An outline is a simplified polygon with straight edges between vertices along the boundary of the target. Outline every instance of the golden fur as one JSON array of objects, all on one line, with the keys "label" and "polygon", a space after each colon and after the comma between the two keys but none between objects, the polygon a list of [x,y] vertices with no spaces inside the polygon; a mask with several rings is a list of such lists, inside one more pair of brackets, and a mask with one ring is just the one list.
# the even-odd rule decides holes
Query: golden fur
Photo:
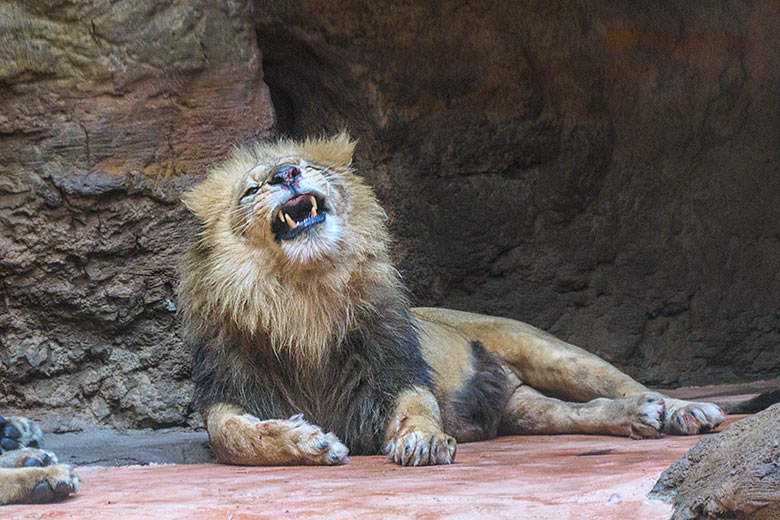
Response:
[{"label": "golden fur", "polygon": [[[221,322],[230,323],[225,333],[229,335],[236,329],[249,334],[262,331],[268,335],[273,349],[293,349],[299,362],[319,360],[330,345],[339,342],[351,327],[356,313],[372,306],[367,294],[375,282],[383,285],[396,283],[396,274],[386,257],[389,238],[383,223],[385,215],[371,191],[359,177],[351,174],[350,165],[355,143],[344,133],[333,139],[310,139],[299,144],[285,139],[275,144],[236,149],[228,161],[182,198],[184,202],[203,224],[199,239],[214,252],[205,258],[196,248],[189,253],[181,270],[181,286],[209,289],[181,293],[185,301],[182,312],[184,323],[191,330]],[[244,186],[287,157],[304,157],[313,164],[327,168],[312,173],[327,183],[326,197],[351,220],[358,214],[362,226],[345,226],[335,248],[322,251],[316,258],[306,258],[303,247],[291,257],[280,248],[263,247],[264,243],[273,242],[268,226],[247,226],[247,215],[234,207]],[[261,198],[255,204],[258,219],[265,221],[273,219],[265,199]]]},{"label": "golden fur", "polygon": [[[442,309],[409,309],[398,274],[389,260],[385,215],[370,188],[351,170],[355,143],[344,133],[330,139],[285,140],[236,150],[230,160],[213,170],[205,181],[183,197],[202,227],[181,267],[180,306],[187,336],[194,349],[195,405],[203,412],[210,438],[220,461],[241,464],[340,464],[346,462],[347,446],[357,453],[375,453],[381,449],[396,463],[408,465],[443,464],[454,461],[457,442],[480,440],[500,434],[585,432],[650,437],[666,433],[689,434],[707,431],[723,421],[723,411],[713,404],[678,401],[653,392],[592,354],[518,321]],[[288,211],[307,196],[312,214],[290,219]],[[337,434],[340,440],[303,420],[300,413]]]}]

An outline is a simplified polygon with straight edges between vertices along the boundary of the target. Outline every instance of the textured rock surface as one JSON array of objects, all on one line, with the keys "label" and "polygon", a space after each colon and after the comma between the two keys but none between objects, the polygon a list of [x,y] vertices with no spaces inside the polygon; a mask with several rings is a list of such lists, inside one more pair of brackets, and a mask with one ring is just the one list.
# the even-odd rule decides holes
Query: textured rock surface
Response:
[{"label": "textured rock surface", "polygon": [[673,520],[683,520],[727,518],[734,519],[774,520],[780,517],[780,405],[775,405],[757,415],[733,424],[720,434],[704,437],[682,458],[676,462],[663,473],[651,492],[651,497],[671,502],[674,506]]},{"label": "textured rock surface", "polygon": [[696,383],[776,375],[780,369],[780,133],[780,100],[773,85],[780,84],[780,12],[775,3],[691,4],[681,1],[655,9],[604,3],[586,10],[575,2],[398,3],[386,1],[216,2],[13,2],[0,4],[0,387],[0,409],[24,409],[62,430],[93,424],[152,426],[182,424],[187,418],[187,357],[175,323],[174,266],[194,223],[176,202],[178,195],[234,144],[272,134],[275,106],[279,131],[297,136],[347,128],[361,139],[357,162],[386,205],[397,240],[396,257],[418,303],[488,312],[523,319],[601,354],[652,384]]},{"label": "textured rock surface", "polygon": [[312,0],[301,2],[277,2],[256,11],[265,72],[282,130],[298,135],[347,126],[361,138],[359,164],[386,204],[396,237],[401,270],[419,302],[516,317],[598,352],[642,379],[656,384],[699,383],[779,372],[780,359],[780,99],[772,86],[780,83],[780,13],[775,2],[699,4],[679,1],[650,10],[638,4],[558,2],[426,2],[356,1],[341,4]]},{"label": "textured rock surface", "polygon": [[185,422],[189,397],[188,356],[176,331],[174,292],[175,262],[194,226],[178,201],[178,193],[235,143],[267,136],[274,122],[248,9],[239,2],[26,2],[0,3],[0,295],[0,408],[32,410],[49,428],[74,429],[94,423],[155,426]]}]

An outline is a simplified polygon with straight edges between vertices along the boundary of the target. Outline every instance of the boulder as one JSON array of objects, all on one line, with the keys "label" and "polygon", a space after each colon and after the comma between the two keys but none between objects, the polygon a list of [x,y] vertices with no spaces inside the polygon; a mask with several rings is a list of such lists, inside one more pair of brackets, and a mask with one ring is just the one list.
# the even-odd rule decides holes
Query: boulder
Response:
[{"label": "boulder", "polygon": [[673,520],[703,520],[728,519],[775,520],[780,517],[780,404],[773,406],[754,416],[736,422],[719,434],[705,436],[683,457],[663,472],[648,496],[674,504]]}]

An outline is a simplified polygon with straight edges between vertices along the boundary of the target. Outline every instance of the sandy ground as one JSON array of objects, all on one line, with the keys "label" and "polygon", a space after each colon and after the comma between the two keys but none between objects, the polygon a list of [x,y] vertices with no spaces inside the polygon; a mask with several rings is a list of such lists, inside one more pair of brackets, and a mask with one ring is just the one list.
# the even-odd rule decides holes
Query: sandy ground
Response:
[{"label": "sandy ground", "polygon": [[[346,519],[381,518],[428,518],[619,519],[667,519],[672,506],[645,498],[660,473],[696,443],[700,437],[669,437],[639,441],[614,437],[579,435],[506,437],[487,442],[460,445],[455,465],[424,468],[401,468],[385,461],[383,457],[352,457],[346,466],[249,468],[203,463],[212,459],[203,431],[139,431],[119,433],[107,429],[51,436],[48,445],[59,453],[61,460],[81,465],[100,464],[79,469],[83,482],[81,492],[61,504],[41,506],[18,505],[2,507],[3,518],[58,519],[85,518],[116,519],[154,518],[159,519],[327,518]],[[750,396],[768,384],[752,385],[707,387],[666,392],[689,398]],[[134,464],[121,467],[105,467],[110,464]]]}]

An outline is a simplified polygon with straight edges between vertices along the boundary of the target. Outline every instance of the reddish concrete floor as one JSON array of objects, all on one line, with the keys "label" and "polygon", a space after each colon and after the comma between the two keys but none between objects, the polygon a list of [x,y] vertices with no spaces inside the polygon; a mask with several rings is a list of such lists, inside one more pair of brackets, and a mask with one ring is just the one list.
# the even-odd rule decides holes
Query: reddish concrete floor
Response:
[{"label": "reddish concrete floor", "polygon": [[[456,465],[421,468],[402,468],[386,462],[383,457],[352,457],[348,465],[340,467],[288,467],[254,468],[223,466],[214,464],[154,466],[84,467],[79,470],[83,483],[81,492],[63,503],[43,506],[5,506],[0,511],[3,518],[58,519],[91,518],[110,519],[224,519],[321,517],[339,519],[386,518],[390,519],[477,518],[569,519],[669,519],[671,506],[645,498],[660,473],[700,439],[696,436],[637,441],[623,438],[583,435],[504,437],[488,442],[459,445]],[[674,393],[682,397],[704,396],[706,389],[685,389]],[[748,393],[735,388],[725,394]],[[741,417],[732,416],[729,423]]]}]

